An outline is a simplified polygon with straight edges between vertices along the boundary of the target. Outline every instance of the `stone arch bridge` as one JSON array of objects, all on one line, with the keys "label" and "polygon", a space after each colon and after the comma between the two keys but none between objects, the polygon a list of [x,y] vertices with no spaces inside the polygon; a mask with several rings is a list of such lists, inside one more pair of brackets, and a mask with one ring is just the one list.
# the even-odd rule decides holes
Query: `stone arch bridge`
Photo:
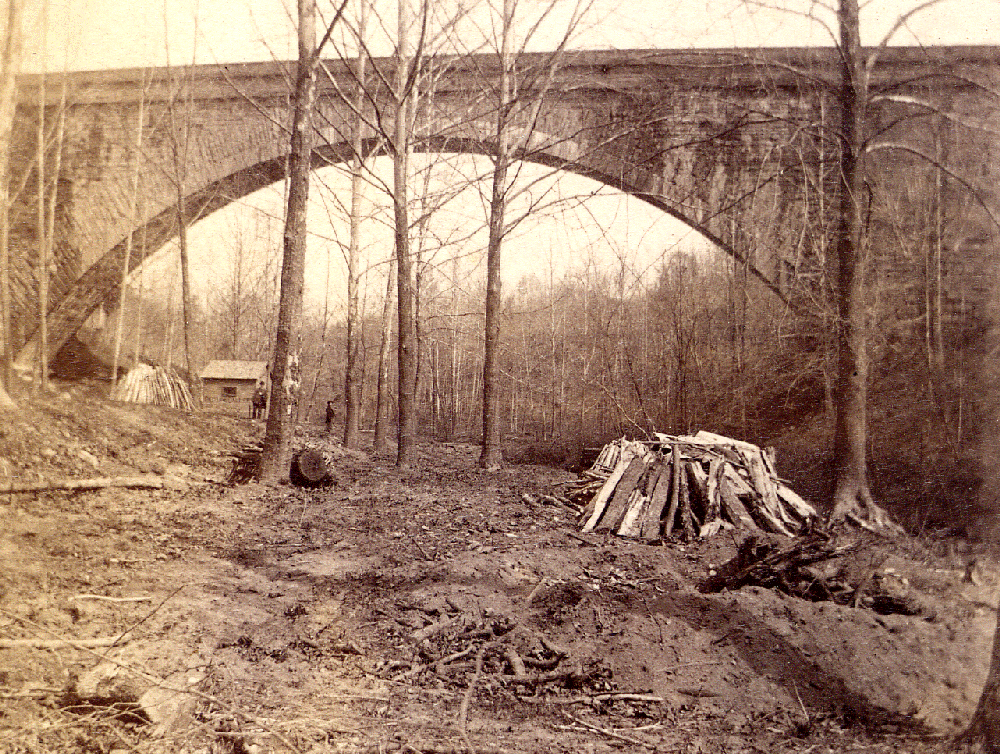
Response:
[{"label": "stone arch bridge", "polygon": [[[791,299],[795,291],[822,284],[827,275],[837,150],[837,54],[831,49],[568,52],[548,83],[538,120],[521,158],[586,175],[634,195],[687,222],[714,241],[775,292]],[[58,167],[55,256],[50,266],[49,355],[53,355],[104,301],[115,298],[130,235],[132,269],[177,235],[177,207],[188,223],[285,176],[293,63],[253,63],[185,68],[71,73],[64,78],[67,105],[61,155],[50,144],[44,164],[47,177]],[[907,292],[912,309],[933,293],[956,318],[972,312],[982,299],[997,246],[997,197],[982,191],[973,199],[957,176],[971,172],[982,185],[996,185],[996,140],[1000,119],[993,93],[1000,89],[1000,59],[997,48],[953,47],[945,48],[887,48],[873,71],[872,143],[904,147],[873,150],[872,182],[887,190],[872,193],[874,226],[875,270]],[[43,91],[38,76],[22,76],[12,149],[12,338],[24,365],[37,353],[37,136],[41,113],[51,138],[63,90],[61,77],[49,75]],[[490,153],[494,142],[496,57],[427,60],[434,73],[433,95],[422,98],[418,120],[418,149]],[[347,159],[351,117],[344,100],[354,90],[348,62],[330,61],[319,76],[317,167]],[[533,98],[549,57],[531,53],[517,59],[519,93]],[[390,94],[375,76],[370,101],[391,133]],[[142,178],[137,210],[132,211],[131,188],[136,159]],[[934,171],[920,156],[934,156],[953,168]],[[388,74],[394,63],[383,58],[374,66]],[[134,151],[142,111],[142,149]],[[934,292],[927,270],[937,260]],[[178,149],[181,133],[188,135],[187,149]]]}]

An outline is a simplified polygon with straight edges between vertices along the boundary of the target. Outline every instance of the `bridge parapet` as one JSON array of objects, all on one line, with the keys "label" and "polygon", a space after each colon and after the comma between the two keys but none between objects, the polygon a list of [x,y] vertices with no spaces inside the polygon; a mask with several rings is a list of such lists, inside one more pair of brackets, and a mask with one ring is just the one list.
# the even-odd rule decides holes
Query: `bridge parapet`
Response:
[{"label": "bridge parapet", "polygon": [[[772,50],[612,51],[573,53],[560,62],[523,158],[587,175],[626,191],[689,223],[758,272],[777,291],[787,290],[797,279],[821,279],[828,271],[837,149],[834,92],[825,84],[836,80],[837,58],[831,49],[776,49]],[[191,222],[283,176],[290,63],[257,63],[231,66],[199,66],[189,70],[119,71],[68,74],[69,109],[59,182],[57,263],[52,314],[52,348],[57,348],[101,302],[115,295],[127,239],[132,234],[134,267],[174,236],[177,196],[183,196],[183,216]],[[980,179],[1000,177],[991,141],[978,126],[1000,131],[996,103],[976,84],[998,80],[999,62],[993,47],[887,49],[874,73],[882,137],[969,160],[981,158]],[[420,121],[427,148],[491,151],[494,116],[483,82],[499,72],[496,57],[433,61],[444,66]],[[13,156],[15,185],[25,182],[14,209],[15,301],[18,343],[28,342],[36,320],[32,189],[35,133],[39,119],[37,76],[22,78]],[[984,209],[963,199],[955,181],[936,191],[946,223],[937,223],[944,249],[971,249],[962,239],[978,237],[983,259],[992,258],[997,233]],[[347,62],[331,61],[320,84],[319,121],[326,144],[316,151],[315,164],[346,159],[350,114],[338,92],[351,91]],[[873,184],[889,191],[895,205],[877,208],[885,217],[909,216],[926,210],[926,197],[909,187],[921,161],[916,156],[874,152]],[[874,251],[886,260],[871,269],[907,271],[915,262],[911,236],[921,230],[889,222]],[[940,299],[966,303],[981,294],[982,272],[945,264],[949,288]],[[141,197],[133,212],[131,190],[140,102],[142,106]],[[962,115],[959,124],[928,110],[916,114],[911,99],[920,94]],[[544,54],[519,57],[520,88],[529,93]],[[58,79],[47,85],[47,122],[52,123],[60,89]],[[386,127],[392,127],[386,92],[378,92]],[[182,131],[190,136],[186,155],[175,159]],[[1000,216],[995,195],[983,203]],[[929,141],[927,123],[934,121],[937,135]],[[387,72],[392,60],[375,61]]]}]

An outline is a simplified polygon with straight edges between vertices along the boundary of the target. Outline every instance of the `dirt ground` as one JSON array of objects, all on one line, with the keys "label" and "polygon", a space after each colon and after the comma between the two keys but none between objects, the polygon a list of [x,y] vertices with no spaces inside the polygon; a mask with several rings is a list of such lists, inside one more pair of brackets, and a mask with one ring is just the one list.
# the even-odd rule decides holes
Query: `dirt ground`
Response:
[{"label": "dirt ground", "polygon": [[801,752],[946,752],[946,737],[969,720],[985,677],[996,614],[998,574],[994,563],[981,557],[972,583],[963,580],[968,555],[959,543],[907,541],[866,545],[843,569],[860,571],[879,564],[876,580],[920,605],[918,616],[888,615],[827,602],[808,602],[760,588],[702,595],[694,585],[735,552],[736,539],[724,533],[703,542],[646,544],[579,531],[574,512],[540,497],[574,481],[572,473],[542,466],[513,465],[493,474],[476,468],[477,447],[463,444],[421,444],[414,468],[401,472],[390,459],[342,449],[315,428],[297,441],[325,452],[337,472],[333,485],[315,489],[225,484],[235,450],[259,436],[261,428],[247,420],[106,402],[101,384],[63,384],[51,395],[20,401],[0,427],[0,475],[29,482],[156,473],[164,488],[6,494],[0,500],[0,751],[93,753],[434,752]]}]

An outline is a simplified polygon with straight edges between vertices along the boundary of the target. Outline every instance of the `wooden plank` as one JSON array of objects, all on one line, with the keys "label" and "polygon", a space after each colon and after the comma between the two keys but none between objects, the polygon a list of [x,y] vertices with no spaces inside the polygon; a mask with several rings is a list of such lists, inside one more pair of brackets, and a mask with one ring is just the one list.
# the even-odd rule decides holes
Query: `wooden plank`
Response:
[{"label": "wooden plank", "polygon": [[631,460],[615,490],[613,497],[608,505],[604,514],[595,526],[595,530],[601,530],[606,529],[617,530],[623,519],[630,496],[646,469],[646,461],[644,457],[636,456]]},{"label": "wooden plank", "polygon": [[671,480],[671,467],[666,463],[660,462],[657,466],[656,478],[652,494],[650,496],[650,502],[645,511],[640,532],[640,537],[645,540],[654,540],[660,537],[662,524],[661,517],[670,492]]},{"label": "wooden plank", "polygon": [[730,476],[724,473],[719,481],[720,503],[723,512],[737,528],[743,528],[753,532],[758,532],[762,531],[750,515],[740,500],[738,495],[733,487]]},{"label": "wooden plank", "polygon": [[689,493],[692,512],[696,519],[706,520],[710,505],[708,501],[708,475],[699,460],[689,460],[685,465],[687,470]]},{"label": "wooden plank", "polygon": [[588,519],[582,530],[588,532],[593,530],[604,513],[608,501],[629,465],[632,459],[632,453],[631,449],[623,447],[615,467],[591,502],[587,509]]},{"label": "wooden plank", "polygon": [[786,503],[797,515],[806,520],[816,517],[817,513],[816,509],[804,499],[788,487],[779,481],[776,485],[776,490],[778,497]]}]

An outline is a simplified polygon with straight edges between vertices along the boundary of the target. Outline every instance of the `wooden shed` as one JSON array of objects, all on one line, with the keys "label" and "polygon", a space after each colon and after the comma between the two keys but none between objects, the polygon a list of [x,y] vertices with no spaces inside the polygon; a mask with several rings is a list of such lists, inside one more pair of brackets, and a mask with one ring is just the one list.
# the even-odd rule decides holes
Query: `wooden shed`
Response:
[{"label": "wooden shed", "polygon": [[252,416],[252,399],[258,383],[267,384],[267,361],[226,360],[213,360],[206,365],[200,375],[202,381],[204,408],[208,410],[224,411],[245,416]]}]

